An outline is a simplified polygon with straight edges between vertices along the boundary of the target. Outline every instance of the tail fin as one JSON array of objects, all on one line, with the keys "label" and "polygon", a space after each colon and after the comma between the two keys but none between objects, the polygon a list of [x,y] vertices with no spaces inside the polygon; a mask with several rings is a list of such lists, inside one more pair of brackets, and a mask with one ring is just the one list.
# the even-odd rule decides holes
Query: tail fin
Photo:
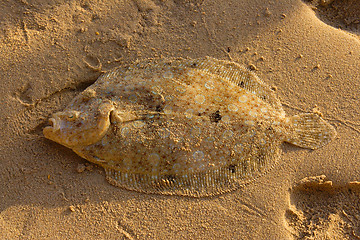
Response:
[{"label": "tail fin", "polygon": [[319,148],[325,145],[330,141],[336,136],[336,132],[333,126],[321,118],[318,114],[312,113],[308,113],[304,114],[296,115],[290,118],[295,130],[291,137],[286,141],[300,147],[306,148],[313,149]]}]

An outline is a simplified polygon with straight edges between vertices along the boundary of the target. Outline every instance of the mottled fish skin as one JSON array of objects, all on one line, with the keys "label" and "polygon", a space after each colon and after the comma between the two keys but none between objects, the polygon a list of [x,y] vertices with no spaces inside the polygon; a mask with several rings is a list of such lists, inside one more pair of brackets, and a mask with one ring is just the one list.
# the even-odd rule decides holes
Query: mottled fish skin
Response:
[{"label": "mottled fish skin", "polygon": [[328,143],[336,134],[334,128],[317,115],[312,113],[286,117],[280,102],[272,90],[253,73],[233,62],[222,61],[207,57],[199,59],[168,59],[146,60],[124,67],[117,68],[100,77],[95,83],[75,98],[63,112],[57,113],[50,120],[52,126],[44,128],[44,136],[70,148],[82,157],[104,167],[109,182],[117,186],[148,193],[171,194],[191,196],[212,196],[233,190],[270,170],[277,162],[280,152],[279,146],[286,141],[305,148],[315,149]]}]

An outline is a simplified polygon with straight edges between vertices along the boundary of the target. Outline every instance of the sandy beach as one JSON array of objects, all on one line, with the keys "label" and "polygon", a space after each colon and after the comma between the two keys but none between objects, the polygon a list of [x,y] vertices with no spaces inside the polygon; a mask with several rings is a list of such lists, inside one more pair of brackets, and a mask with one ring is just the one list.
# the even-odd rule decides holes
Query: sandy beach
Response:
[{"label": "sandy beach", "polygon": [[[259,0],[231,0],[226,2],[217,0],[120,0],[99,1],[81,0],[6,0],[0,2],[0,116],[0,239],[360,239],[360,137],[360,1],[321,0],[315,1],[287,0],[281,1]],[[275,87],[286,114],[291,115],[307,112],[321,112],[323,118],[336,128],[337,137],[323,148],[307,151],[284,142],[279,163],[271,171],[236,191],[217,196],[200,198],[146,194],[115,187],[107,182],[102,168],[81,158],[70,149],[44,138],[42,131],[52,113],[60,111],[77,95],[96,81],[101,74],[117,66],[140,59],[173,57],[196,58],[206,56],[236,62],[252,70],[268,85]]]}]

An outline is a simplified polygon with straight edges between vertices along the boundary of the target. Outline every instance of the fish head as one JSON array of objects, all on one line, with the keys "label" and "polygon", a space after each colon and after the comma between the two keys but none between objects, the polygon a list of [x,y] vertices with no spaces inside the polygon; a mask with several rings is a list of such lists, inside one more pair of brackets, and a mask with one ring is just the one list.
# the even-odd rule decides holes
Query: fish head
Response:
[{"label": "fish head", "polygon": [[49,139],[70,148],[73,148],[79,146],[87,146],[98,142],[106,133],[110,125],[110,113],[114,110],[114,106],[111,101],[94,98],[90,99],[84,98],[84,96],[79,96],[63,111],[53,114],[49,121],[50,126],[44,127],[43,132],[44,136]]}]

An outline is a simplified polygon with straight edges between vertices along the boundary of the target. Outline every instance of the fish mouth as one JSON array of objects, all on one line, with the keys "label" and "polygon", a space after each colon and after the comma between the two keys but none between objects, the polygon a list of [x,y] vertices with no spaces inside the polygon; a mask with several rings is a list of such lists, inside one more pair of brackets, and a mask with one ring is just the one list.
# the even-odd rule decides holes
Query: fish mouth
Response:
[{"label": "fish mouth", "polygon": [[48,123],[50,124],[48,125],[51,125],[46,127],[51,128],[55,131],[58,129],[58,125],[57,127],[58,123],[57,125],[56,122],[55,118],[50,118]]},{"label": "fish mouth", "polygon": [[43,129],[43,133],[46,138],[52,139],[52,137],[51,137],[54,133],[60,129],[60,127],[55,118],[50,118],[48,124],[49,122],[49,126],[47,126]]}]

